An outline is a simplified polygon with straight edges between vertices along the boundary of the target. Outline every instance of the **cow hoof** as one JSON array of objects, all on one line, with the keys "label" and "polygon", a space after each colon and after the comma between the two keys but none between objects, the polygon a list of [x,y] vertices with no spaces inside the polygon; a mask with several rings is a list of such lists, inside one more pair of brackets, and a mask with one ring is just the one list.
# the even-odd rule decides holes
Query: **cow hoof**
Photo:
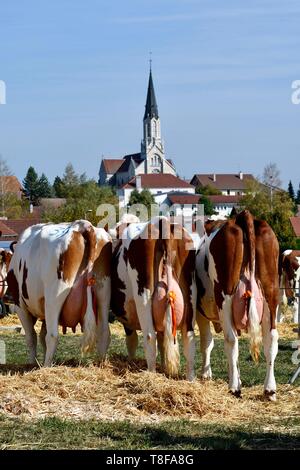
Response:
[{"label": "cow hoof", "polygon": [[242,390],[231,390],[228,392],[234,396],[234,397],[242,399],[240,398],[242,398],[241,391]]},{"label": "cow hoof", "polygon": [[276,391],[274,390],[265,390],[264,392],[264,396],[267,400],[275,402],[276,400]]},{"label": "cow hoof", "polygon": [[195,374],[193,373],[187,374],[187,378],[186,376],[187,381],[192,382],[195,380]]},{"label": "cow hoof", "polygon": [[210,374],[202,374],[201,376],[201,380],[203,381],[207,381],[212,380],[212,375]]}]

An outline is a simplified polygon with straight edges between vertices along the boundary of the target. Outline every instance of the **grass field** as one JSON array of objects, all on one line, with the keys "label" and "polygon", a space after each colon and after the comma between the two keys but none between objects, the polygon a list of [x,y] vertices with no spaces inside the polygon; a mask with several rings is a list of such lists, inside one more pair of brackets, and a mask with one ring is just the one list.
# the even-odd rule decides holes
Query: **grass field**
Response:
[{"label": "grass field", "polygon": [[[123,330],[119,324],[111,325],[112,339],[107,362],[101,367],[94,365],[94,356],[80,359],[80,334],[69,334],[60,337],[55,366],[49,369],[31,368],[25,365],[27,360],[25,338],[21,333],[1,332],[0,339],[5,340],[8,364],[0,366],[0,449],[215,449],[300,449],[300,379],[292,386],[286,385],[296,366],[291,361],[293,350],[290,343],[297,338],[290,324],[279,325],[280,339],[275,371],[278,387],[277,403],[265,402],[262,395],[265,372],[265,364],[263,355],[257,365],[250,359],[247,336],[240,337],[240,366],[243,385],[243,399],[236,399],[227,393],[227,368],[221,335],[215,335],[215,347],[212,354],[213,381],[188,383],[184,379],[184,360],[182,360],[181,374],[178,380],[166,378],[160,371],[156,374],[147,373],[141,342],[136,361],[129,365],[126,359],[126,351]],[[197,337],[197,371],[200,366],[199,342]],[[0,324],[16,323],[15,317],[10,317]]]}]

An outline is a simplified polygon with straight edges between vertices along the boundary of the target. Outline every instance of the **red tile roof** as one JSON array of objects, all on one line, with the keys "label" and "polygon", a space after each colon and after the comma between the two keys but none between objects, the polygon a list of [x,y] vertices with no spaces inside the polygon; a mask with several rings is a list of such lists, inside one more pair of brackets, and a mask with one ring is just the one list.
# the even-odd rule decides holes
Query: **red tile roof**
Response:
[{"label": "red tile roof", "polygon": [[[185,181],[171,174],[140,174],[141,180],[141,185],[143,189],[154,188],[193,188],[193,186]],[[136,178],[138,177],[133,177],[128,183],[123,186],[123,188],[136,188]]]},{"label": "red tile roof", "polygon": [[234,203],[238,204],[240,201],[242,196],[240,195],[231,195],[233,196],[227,195],[209,195],[207,196],[213,204],[219,204]]},{"label": "red tile roof", "polygon": [[[200,185],[201,186],[206,186],[208,185],[220,190],[242,190],[246,188],[246,182],[250,180],[254,180],[253,175],[249,174],[243,174],[242,180],[239,174],[195,174],[191,181],[192,184],[196,186]],[[214,175],[216,180],[214,182]]]},{"label": "red tile roof", "polygon": [[1,220],[0,221],[0,232],[1,234],[0,239],[1,241],[8,240],[16,239],[18,236],[18,235],[15,231],[10,228]]},{"label": "red tile roof", "polygon": [[17,233],[18,236],[27,228],[33,225],[40,223],[40,220],[32,218],[33,219],[11,219],[5,220],[5,225],[12,230]]},{"label": "red tile roof", "polygon": [[291,223],[296,237],[300,237],[300,217],[291,217],[290,220]]},{"label": "red tile roof", "polygon": [[17,177],[12,175],[10,176],[0,176],[0,188],[3,188],[4,193],[8,192],[13,193],[20,193],[22,190],[22,186]]},{"label": "red tile roof", "polygon": [[118,171],[118,170],[124,162],[124,159],[104,159],[102,160],[104,168],[107,174],[113,174]]},{"label": "red tile roof", "polygon": [[199,201],[200,196],[199,194],[181,193],[183,194],[178,193],[172,194],[174,193],[169,193],[167,197],[172,204],[197,204]]}]

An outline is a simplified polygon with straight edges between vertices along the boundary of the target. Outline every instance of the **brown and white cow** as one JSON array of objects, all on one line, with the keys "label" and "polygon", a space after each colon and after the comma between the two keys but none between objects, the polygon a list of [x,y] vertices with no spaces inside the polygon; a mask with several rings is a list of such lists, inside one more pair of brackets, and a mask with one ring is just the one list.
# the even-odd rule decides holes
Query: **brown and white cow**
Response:
[{"label": "brown and white cow", "polygon": [[298,324],[298,320],[299,298],[294,294],[299,293],[300,273],[300,250],[286,250],[281,254],[280,259],[279,265],[280,283],[280,305],[278,311],[277,320],[278,322],[282,321],[282,309],[283,305],[290,305],[293,315],[293,322]]},{"label": "brown and white cow", "polygon": [[264,350],[267,363],[267,372],[264,387],[265,393],[271,400],[275,400],[276,384],[274,374],[274,363],[278,349],[278,333],[276,329],[276,313],[279,301],[278,282],[278,263],[279,247],[275,234],[265,221],[255,220],[247,210],[225,222],[209,222],[206,226],[206,232],[196,258],[196,264],[198,291],[198,312],[197,319],[200,331],[201,349],[203,359],[202,370],[202,378],[211,378],[210,355],[213,345],[213,340],[210,328],[210,320],[216,325],[216,329],[224,332],[225,349],[229,366],[229,389],[235,396],[240,396],[241,390],[241,384],[238,363],[238,336],[243,328],[249,331],[250,339],[250,349],[254,361],[258,359],[262,331]]},{"label": "brown and white cow", "polygon": [[44,366],[50,366],[56,349],[58,338],[58,324],[63,325],[64,332],[68,326],[75,330],[76,325],[80,323],[83,331],[82,351],[88,351],[96,344],[100,359],[104,359],[109,343],[110,335],[108,323],[109,307],[111,291],[110,269],[111,261],[111,237],[102,229],[93,227],[88,221],[80,220],[73,223],[49,224],[40,224],[30,227],[23,232],[17,244],[11,261],[7,279],[9,289],[17,306],[17,312],[24,328],[29,352],[29,358],[31,363],[35,362],[37,338],[34,326],[37,319],[43,320],[40,338],[45,354]]},{"label": "brown and white cow", "polygon": [[2,249],[0,249],[0,298],[3,298],[6,292],[7,288],[7,282],[6,280],[10,262],[11,261],[12,253],[10,250]]},{"label": "brown and white cow", "polygon": [[125,327],[127,348],[130,359],[134,358],[138,342],[136,330],[142,330],[148,370],[155,371],[156,367],[156,339],[160,351],[162,364],[167,374],[173,376],[178,375],[179,359],[179,353],[177,335],[177,330],[181,330],[183,339],[184,351],[187,363],[187,380],[194,380],[194,357],[195,353],[194,326],[196,307],[195,260],[195,250],[191,249],[193,244],[188,232],[180,226],[172,223],[165,217],[157,217],[146,223],[134,224],[129,225],[123,232],[122,238],[114,251],[112,261],[112,289],[113,293],[111,304],[113,312]]}]

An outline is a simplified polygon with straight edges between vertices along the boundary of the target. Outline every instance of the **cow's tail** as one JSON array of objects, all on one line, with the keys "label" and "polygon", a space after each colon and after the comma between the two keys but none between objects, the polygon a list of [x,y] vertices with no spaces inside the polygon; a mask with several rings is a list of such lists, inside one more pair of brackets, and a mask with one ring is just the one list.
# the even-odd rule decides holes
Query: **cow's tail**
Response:
[{"label": "cow's tail", "polygon": [[[176,320],[174,302],[175,304],[175,293],[170,288],[173,274],[172,271],[172,259],[170,233],[167,239],[163,240],[164,244],[164,250],[167,278],[167,288],[168,286],[167,295],[167,306],[165,316],[165,324],[163,345],[164,349],[164,361],[166,374],[172,377],[178,376],[180,359],[176,328]],[[167,222],[163,218],[162,223]]]},{"label": "cow's tail", "polygon": [[250,349],[251,355],[254,361],[258,362],[259,357],[260,353],[260,348],[262,340],[261,334],[261,330],[259,316],[257,310],[256,302],[254,297],[250,297],[250,301],[248,317],[248,330],[250,338]]},{"label": "cow's tail", "polygon": [[88,281],[87,290],[87,304],[86,311],[84,316],[83,331],[83,335],[82,339],[81,348],[83,354],[93,351],[96,343],[97,314],[97,308],[95,308],[94,300],[93,287],[92,283],[94,282],[93,277],[89,277],[87,283]]},{"label": "cow's tail", "polygon": [[94,289],[95,279],[93,275],[93,268],[96,254],[97,240],[96,234],[93,226],[88,222],[84,221],[80,221],[79,230],[84,239],[85,243],[86,276],[87,281],[86,292],[86,311],[84,315],[83,326],[83,334],[81,346],[82,353],[84,354],[93,350],[95,346],[96,342],[97,314],[97,307],[95,304],[95,298]]},{"label": "cow's tail", "polygon": [[256,362],[258,361],[260,353],[260,348],[262,340],[261,333],[260,320],[255,299],[253,293],[258,291],[255,276],[255,230],[253,217],[249,211],[246,210],[237,216],[236,222],[243,230],[245,242],[248,251],[249,263],[250,285],[250,291],[248,315],[248,330],[250,338],[250,350],[252,358]]}]

